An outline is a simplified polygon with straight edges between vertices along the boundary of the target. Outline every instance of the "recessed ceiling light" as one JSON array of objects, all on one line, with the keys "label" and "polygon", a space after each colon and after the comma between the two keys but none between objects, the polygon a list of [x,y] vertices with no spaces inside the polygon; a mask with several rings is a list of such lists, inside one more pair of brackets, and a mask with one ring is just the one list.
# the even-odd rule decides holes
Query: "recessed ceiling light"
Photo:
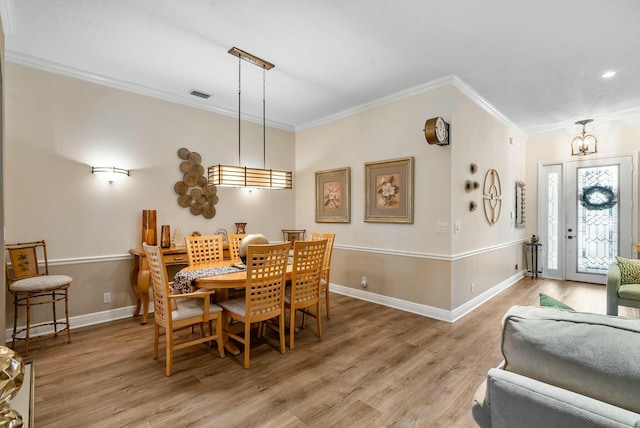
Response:
[{"label": "recessed ceiling light", "polygon": [[616,75],[616,72],[614,71],[608,71],[604,73],[603,73],[601,77],[606,79],[611,78]]}]

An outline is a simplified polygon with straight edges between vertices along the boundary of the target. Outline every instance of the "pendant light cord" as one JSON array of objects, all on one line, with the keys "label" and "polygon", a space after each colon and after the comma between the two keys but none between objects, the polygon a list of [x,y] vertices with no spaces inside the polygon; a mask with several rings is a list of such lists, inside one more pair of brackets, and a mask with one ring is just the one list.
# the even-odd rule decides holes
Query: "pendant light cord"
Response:
[{"label": "pendant light cord", "polygon": [[266,69],[263,65],[263,169],[266,169]]},{"label": "pendant light cord", "polygon": [[241,167],[241,63],[242,61],[239,55],[238,60],[238,77],[239,75],[238,84],[238,140],[238,166]]}]

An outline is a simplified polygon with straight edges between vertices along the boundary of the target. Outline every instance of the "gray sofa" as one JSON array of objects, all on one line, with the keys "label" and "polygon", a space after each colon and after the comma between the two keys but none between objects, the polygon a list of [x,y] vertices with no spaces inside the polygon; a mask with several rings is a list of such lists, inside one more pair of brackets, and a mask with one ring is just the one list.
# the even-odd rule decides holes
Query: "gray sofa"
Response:
[{"label": "gray sofa", "polygon": [[480,427],[507,428],[554,428],[629,427],[640,428],[640,320],[631,320],[610,316],[546,308],[514,306],[506,314],[503,321],[502,350],[504,361],[500,366],[489,370],[485,383],[478,388],[472,406],[473,417]]}]

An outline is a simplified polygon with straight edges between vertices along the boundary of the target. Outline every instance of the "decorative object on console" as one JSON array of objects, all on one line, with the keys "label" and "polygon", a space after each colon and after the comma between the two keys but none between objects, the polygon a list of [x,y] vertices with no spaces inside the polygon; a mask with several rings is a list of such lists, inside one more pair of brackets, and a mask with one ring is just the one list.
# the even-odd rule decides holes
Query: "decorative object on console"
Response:
[{"label": "decorative object on console", "polygon": [[581,134],[573,138],[571,142],[571,156],[582,156],[597,153],[597,141],[596,137],[592,134],[586,134],[585,128],[586,124],[593,122],[593,119],[586,119],[575,122],[576,125],[582,125],[582,130]]},{"label": "decorative object on console", "polygon": [[525,183],[521,181],[516,181],[515,186],[515,228],[525,228]]},{"label": "decorative object on console", "polygon": [[24,425],[22,415],[10,407],[10,402],[18,393],[23,383],[25,370],[24,362],[21,356],[10,348],[0,345],[0,427],[16,428]]},{"label": "decorative object on console", "polygon": [[245,234],[246,232],[246,227],[247,223],[237,222],[239,223],[235,223],[236,229],[236,234]]},{"label": "decorative object on console", "polygon": [[485,176],[483,190],[484,210],[486,218],[491,225],[496,224],[500,216],[502,203],[501,196],[501,186],[498,172],[494,168],[487,171]]},{"label": "decorative object on console", "polygon": [[183,180],[175,183],[174,190],[178,195],[178,204],[182,207],[190,209],[191,214],[196,215],[201,215],[209,220],[214,217],[216,213],[215,206],[219,199],[217,195],[217,189],[215,185],[209,184],[204,173],[204,168],[201,164],[202,160],[200,153],[192,152],[185,148],[178,149],[178,157],[183,160],[180,164],[180,170],[183,174]]},{"label": "decorative object on console", "polygon": [[161,228],[161,248],[170,248],[171,246],[171,239],[170,226],[168,225],[162,225]]},{"label": "decorative object on console", "polygon": [[315,172],[316,186],[315,184],[316,196],[316,200],[315,219],[316,223],[350,223],[350,167]]},{"label": "decorative object on console", "polygon": [[186,243],[183,235],[179,228],[176,228],[176,230],[173,237],[172,243],[174,247],[178,248],[182,248],[186,247]]},{"label": "decorative object on console", "polygon": [[95,174],[96,173],[102,173],[106,174],[107,179],[108,183],[113,184],[118,174],[129,176],[130,175],[130,171],[126,169],[115,167],[116,166],[110,167],[92,167],[91,172]]},{"label": "decorative object on console", "polygon": [[222,228],[215,230],[215,234],[218,234],[222,236],[223,242],[225,245],[228,241],[227,236],[228,234],[226,229]]},{"label": "decorative object on console", "polygon": [[436,117],[434,118],[428,119],[425,123],[424,131],[426,140],[430,144],[445,145],[449,145],[450,142],[449,137],[449,125],[444,121],[442,117]]},{"label": "decorative object on console", "polygon": [[[228,53],[239,58],[238,59],[238,166],[220,165],[213,165],[208,168],[208,180],[210,184],[220,186],[274,189],[292,189],[292,172],[266,169],[266,117],[265,113],[266,107],[266,71],[274,68],[273,64],[232,46]],[[241,167],[241,107],[241,69],[242,59],[263,68],[263,169],[255,168]]]},{"label": "decorative object on console", "polygon": [[141,243],[146,243],[153,246],[157,245],[157,237],[156,214],[156,210],[142,210],[142,230]]},{"label": "decorative object on console", "polygon": [[365,222],[408,223],[413,223],[413,157],[365,163]]}]

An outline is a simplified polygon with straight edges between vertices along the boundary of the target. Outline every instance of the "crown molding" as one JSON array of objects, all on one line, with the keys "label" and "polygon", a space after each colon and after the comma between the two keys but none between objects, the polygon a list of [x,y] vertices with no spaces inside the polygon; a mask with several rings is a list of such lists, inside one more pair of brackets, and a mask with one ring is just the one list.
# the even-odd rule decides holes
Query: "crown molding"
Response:
[{"label": "crown molding", "polygon": [[457,75],[453,75],[453,86],[460,90],[462,92],[469,98],[495,118],[501,122],[515,134],[523,140],[527,138],[527,134],[513,122],[509,119],[492,104],[478,93],[468,84]]},{"label": "crown molding", "polygon": [[[640,107],[636,107],[619,111],[604,115],[593,115],[594,123],[589,126],[597,132],[611,128],[618,128],[640,124]],[[565,134],[572,134],[577,133],[574,119],[570,120],[528,127],[525,128],[531,140],[532,137],[539,138],[546,137],[551,135],[560,133]]]},{"label": "crown molding", "polygon": [[13,0],[0,0],[0,18],[2,22],[3,32],[5,36],[13,35],[16,31],[16,19],[14,9]]},{"label": "crown molding", "polygon": [[458,76],[454,74],[451,74],[399,92],[378,99],[335,114],[308,123],[295,128],[296,132],[303,131],[324,124],[361,113],[369,110],[396,102],[421,94],[448,86],[454,86],[479,106],[501,122],[522,139],[526,139],[526,133],[510,120],[494,106],[479,94]]},{"label": "crown molding", "polygon": [[317,120],[295,127],[296,132],[303,131],[309,129],[341,119],[349,117],[369,110],[403,100],[414,96],[420,94],[451,85],[453,82],[453,75],[449,75],[438,79],[433,80],[415,87],[410,88],[372,101]]},{"label": "crown molding", "polygon": [[[126,81],[108,77],[40,58],[6,49],[4,57],[7,61],[28,67],[81,80],[162,100],[195,108],[234,118],[238,117],[237,111],[226,109],[212,105],[208,102],[189,95],[179,95],[147,87]],[[266,126],[287,131],[294,132],[294,127],[283,123],[266,120]],[[243,114],[241,119],[262,125],[263,117]]]}]

